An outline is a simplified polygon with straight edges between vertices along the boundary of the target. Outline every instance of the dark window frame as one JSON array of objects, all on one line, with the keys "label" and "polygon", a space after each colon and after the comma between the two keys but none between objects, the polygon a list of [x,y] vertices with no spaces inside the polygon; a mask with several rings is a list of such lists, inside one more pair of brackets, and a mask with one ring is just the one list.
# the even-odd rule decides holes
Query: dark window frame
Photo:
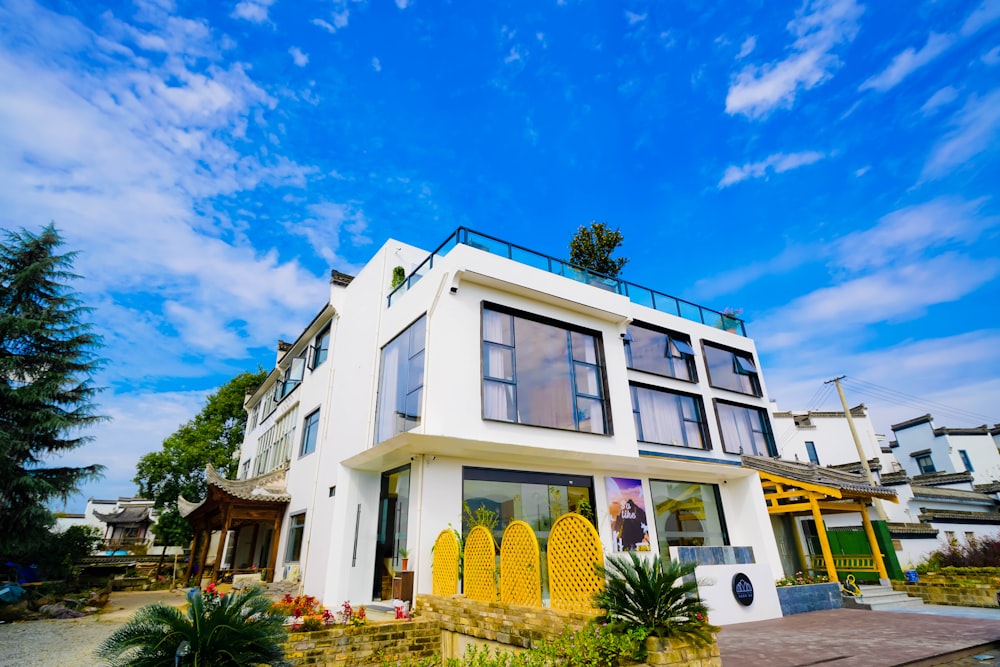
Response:
[{"label": "dark window frame", "polygon": [[815,441],[805,441],[805,445],[809,461],[815,464],[819,465],[820,463],[817,451],[815,445]]},{"label": "dark window frame", "polygon": [[726,405],[756,411],[763,416],[763,424],[766,426],[766,430],[760,431],[765,436],[767,453],[768,457],[777,457],[777,450],[773,427],[770,422],[768,412],[766,408],[728,400],[716,398],[712,400],[716,416],[716,422],[719,429],[720,438],[722,441],[722,450],[726,453],[740,455],[739,449],[732,451],[728,447],[725,439],[721,416],[719,409],[719,405]]},{"label": "dark window frame", "polygon": [[[701,340],[702,354],[708,377],[708,382],[711,387],[744,395],[759,397],[763,396],[762,386],[760,380],[759,364],[755,360],[752,353],[711,341]],[[733,367],[733,375],[737,375],[747,377],[751,386],[751,393],[715,383],[719,378],[713,379],[712,369],[708,349],[724,352],[731,354],[731,363]],[[749,363],[756,372],[749,372],[738,363],[737,358]]]},{"label": "dark window frame", "polygon": [[959,452],[960,457],[967,472],[974,472],[974,468],[972,464],[967,450],[963,449],[960,449]]},{"label": "dark window frame", "polygon": [[[303,419],[303,427],[302,436],[300,444],[299,458],[312,454],[316,449],[318,440],[319,428],[320,409],[319,407],[306,415]],[[306,447],[310,432],[314,434],[312,442],[312,447],[306,452]],[[309,429],[314,424],[314,430]],[[311,421],[315,416],[315,420],[312,424]]]},{"label": "dark window frame", "polygon": [[[316,335],[311,346],[312,355],[309,366],[310,370],[314,370],[327,360],[329,353],[329,346],[331,338],[332,324],[328,322]],[[325,340],[325,347],[322,346]]]},{"label": "dark window frame", "polygon": [[[681,447],[705,451],[709,451],[713,449],[708,422],[708,414],[705,408],[703,399],[700,395],[637,382],[630,382],[629,384],[634,416],[636,420],[636,437],[639,442],[660,445]],[[641,426],[641,413],[638,403],[636,389],[651,391],[692,399],[694,403],[695,410],[700,413],[701,421],[695,421],[685,418],[681,409],[680,418],[681,424],[694,423],[699,424],[703,446],[698,447],[682,443],[667,443],[644,439],[644,430]]]},{"label": "dark window frame", "polygon": [[921,474],[933,474],[937,471],[930,453],[914,456],[914,459],[917,464]]},{"label": "dark window frame", "polygon": [[[306,511],[301,511],[290,515],[287,536],[287,540],[285,554],[285,563],[297,563],[301,562],[301,553],[304,542],[304,534],[306,518]],[[301,523],[296,522],[301,518]]]},{"label": "dark window frame", "polygon": [[[701,482],[696,482],[685,480],[650,478],[648,481],[650,488],[650,498],[653,503],[655,508],[657,502],[653,490],[654,483],[677,484],[697,484],[702,487],[710,487],[713,493],[719,521],[720,528],[723,536],[723,546],[731,546],[731,539],[726,519],[726,515],[722,500],[720,485],[715,483]],[[657,525],[657,535],[660,536],[661,530]],[[682,545],[670,545],[668,540],[663,540],[668,542],[668,546],[684,546]],[[653,522],[657,518],[654,509],[654,515]]]},{"label": "dark window frame", "polygon": [[[597,435],[610,436],[614,433],[608,386],[606,358],[602,332],[494,302],[482,301],[480,305],[480,366],[481,416],[484,421],[504,423]],[[486,310],[566,331],[570,391],[573,401],[574,429],[518,421],[516,344],[513,320],[511,324],[511,345],[486,340],[485,321]],[[486,382],[510,385],[512,389],[514,421],[486,416]],[[509,349],[512,355],[511,380],[487,375],[487,350],[489,346]],[[597,433],[579,428],[581,421],[578,401],[580,399],[601,402],[603,416],[603,432]],[[576,376],[577,365],[595,369],[598,376],[599,396],[579,392]],[[573,356],[573,334],[593,337],[596,364],[578,360]]]},{"label": "dark window frame", "polygon": [[[629,369],[664,377],[668,377],[681,381],[696,384],[699,380],[695,360],[695,354],[691,337],[685,334],[644,322],[632,322],[629,326],[626,334],[624,347],[626,358],[626,364]],[[678,349],[679,355],[664,354],[664,358],[669,360],[671,373],[666,374],[647,368],[641,368],[634,365],[631,347],[632,335],[631,328],[634,327],[665,336],[665,350],[669,351],[672,343],[675,348],[678,342],[687,345],[691,350],[691,354],[687,354]],[[688,378],[679,377],[673,370],[682,359],[688,372]]]}]

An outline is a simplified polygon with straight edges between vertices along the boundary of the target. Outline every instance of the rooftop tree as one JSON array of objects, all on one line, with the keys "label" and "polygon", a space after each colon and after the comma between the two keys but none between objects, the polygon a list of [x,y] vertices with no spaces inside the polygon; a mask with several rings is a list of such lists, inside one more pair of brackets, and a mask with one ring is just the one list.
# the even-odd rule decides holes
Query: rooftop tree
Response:
[{"label": "rooftop tree", "polygon": [[620,247],[624,240],[624,236],[619,229],[611,230],[605,222],[592,221],[589,226],[580,226],[570,243],[570,262],[577,265],[601,274],[612,277],[617,277],[628,262],[628,258],[620,257],[613,257],[614,252]]},{"label": "rooftop tree", "polygon": [[107,418],[97,415],[94,400],[99,391],[90,379],[102,362],[97,355],[102,342],[85,319],[89,310],[68,284],[79,277],[71,271],[76,252],[59,253],[63,241],[52,223],[38,233],[6,231],[0,250],[0,557],[34,558],[49,540],[48,529],[55,521],[46,504],[75,494],[82,483],[101,477],[103,466],[53,466],[50,460],[87,444],[92,438],[83,432]]}]

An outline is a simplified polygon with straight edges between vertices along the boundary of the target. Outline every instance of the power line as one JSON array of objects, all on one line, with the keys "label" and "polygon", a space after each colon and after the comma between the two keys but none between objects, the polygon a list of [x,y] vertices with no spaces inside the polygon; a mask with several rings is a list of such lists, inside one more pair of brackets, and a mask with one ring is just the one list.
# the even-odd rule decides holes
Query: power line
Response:
[{"label": "power line", "polygon": [[971,421],[979,423],[1000,423],[1000,418],[992,417],[979,413],[959,408],[886,387],[862,379],[846,377],[844,383],[850,385],[852,392],[868,395],[886,402],[907,407],[911,407],[964,421]]}]

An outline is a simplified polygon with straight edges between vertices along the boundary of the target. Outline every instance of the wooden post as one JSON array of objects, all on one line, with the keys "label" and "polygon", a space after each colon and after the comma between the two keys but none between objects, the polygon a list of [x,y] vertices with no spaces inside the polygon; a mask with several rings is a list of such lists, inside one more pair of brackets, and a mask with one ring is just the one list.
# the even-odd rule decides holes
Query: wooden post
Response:
[{"label": "wooden post", "polygon": [[837,571],[834,565],[833,556],[819,506],[816,497],[811,495],[810,502],[813,517],[816,524],[817,532],[819,538],[822,554],[826,562],[827,573],[831,582],[839,581]]},{"label": "wooden post", "polygon": [[865,531],[869,541],[872,552],[875,565],[881,579],[888,580],[888,575],[884,563],[880,548],[864,503],[860,503],[862,519]]},{"label": "wooden post", "polygon": [[204,531],[204,543],[199,560],[197,573],[198,581],[198,586],[200,589],[201,581],[204,577],[204,571],[207,558],[207,553],[210,546],[211,530],[206,524]]},{"label": "wooden post", "polygon": [[228,506],[224,515],[224,519],[220,536],[213,573],[212,582],[218,583],[228,533],[230,526],[231,512]]},{"label": "wooden post", "polygon": [[190,579],[195,562],[198,557],[198,550],[200,546],[199,541],[200,531],[195,530],[187,565],[184,577],[184,585],[186,586]]},{"label": "wooden post", "polygon": [[268,581],[273,582],[275,578],[275,571],[277,560],[281,521],[281,516],[277,515],[274,519],[273,524],[273,529],[271,541],[271,551],[268,562],[268,566],[269,574]]}]

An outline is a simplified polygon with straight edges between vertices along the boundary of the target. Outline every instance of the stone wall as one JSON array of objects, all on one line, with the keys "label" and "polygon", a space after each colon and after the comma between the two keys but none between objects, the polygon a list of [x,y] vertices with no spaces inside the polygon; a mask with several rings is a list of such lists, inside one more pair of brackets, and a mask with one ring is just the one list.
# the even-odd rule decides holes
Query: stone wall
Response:
[{"label": "stone wall", "polygon": [[834,582],[794,586],[780,586],[776,588],[778,596],[782,614],[789,615],[813,611],[842,608],[842,600],[839,583]]},{"label": "stone wall", "polygon": [[441,645],[441,632],[439,622],[425,620],[378,622],[354,627],[337,627],[312,632],[290,633],[286,649],[286,657],[293,666],[316,665],[343,667],[352,667],[360,665],[378,665],[384,661],[392,663],[405,658],[421,659],[439,653]]},{"label": "stone wall", "polygon": [[998,607],[997,594],[1000,589],[1000,578],[985,578],[979,582],[973,579],[937,574],[919,574],[919,582],[892,581],[894,590],[905,592],[912,596],[922,598],[925,603],[932,604],[979,607]]}]

